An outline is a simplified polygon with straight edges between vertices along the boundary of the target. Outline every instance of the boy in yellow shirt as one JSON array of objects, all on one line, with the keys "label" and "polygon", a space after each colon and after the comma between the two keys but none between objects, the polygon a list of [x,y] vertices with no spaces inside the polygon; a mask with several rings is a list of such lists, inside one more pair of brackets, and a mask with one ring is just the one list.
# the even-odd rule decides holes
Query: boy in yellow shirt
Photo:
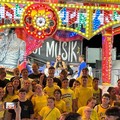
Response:
[{"label": "boy in yellow shirt", "polygon": [[95,97],[97,101],[96,105],[100,104],[101,103],[102,95],[102,89],[98,87],[99,80],[100,79],[95,77],[93,80],[93,88],[92,86],[93,94],[94,98]]},{"label": "boy in yellow shirt", "polygon": [[48,106],[42,108],[40,112],[38,113],[39,115],[38,120],[59,120],[61,114],[59,110],[55,107],[55,101],[54,97],[48,97]]},{"label": "boy in yellow shirt", "polygon": [[76,108],[75,104],[75,100],[76,100],[74,92],[68,87],[68,83],[69,85],[68,80],[67,78],[66,78],[62,80],[62,90],[61,88],[62,95],[62,99],[65,101],[66,105],[66,111],[69,112],[75,111],[75,106]]},{"label": "boy in yellow shirt", "polygon": [[102,99],[102,103],[96,106],[95,107],[94,109],[96,110],[99,120],[104,120],[105,118],[105,114],[106,110],[111,106],[109,105],[110,99],[110,95],[106,93],[104,95],[103,93]]},{"label": "boy in yellow shirt", "polygon": [[87,76],[88,81],[87,82],[87,87],[92,87],[92,83],[93,79],[92,81],[93,78],[87,73],[89,72],[88,68],[83,68],[82,71],[82,75],[75,80],[78,80],[80,83],[81,85],[82,80],[82,76]]},{"label": "boy in yellow shirt", "polygon": [[81,79],[81,86],[75,89],[75,94],[77,102],[77,104],[78,108],[86,105],[89,98],[93,96],[93,92],[92,92],[91,88],[87,87],[87,82],[88,80],[87,76],[82,76]]},{"label": "boy in yellow shirt", "polygon": [[54,93],[55,89],[60,89],[60,87],[56,85],[54,85],[53,80],[54,82],[53,78],[49,77],[47,79],[47,86],[43,89],[44,93],[45,93],[50,97],[54,97]]}]

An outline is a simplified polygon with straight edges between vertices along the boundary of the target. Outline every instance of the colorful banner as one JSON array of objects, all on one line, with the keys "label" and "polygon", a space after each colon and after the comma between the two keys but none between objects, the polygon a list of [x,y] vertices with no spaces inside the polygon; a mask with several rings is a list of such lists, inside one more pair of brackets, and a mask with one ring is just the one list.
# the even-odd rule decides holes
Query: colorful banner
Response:
[{"label": "colorful banner", "polygon": [[120,23],[120,10],[119,5],[103,4],[97,5],[92,4],[88,4],[82,5],[77,3],[61,4],[57,4],[56,0],[49,1],[49,0],[46,2],[51,2],[49,5],[42,1],[40,3],[39,0],[35,0],[34,2],[30,1],[21,2],[16,3],[12,3],[8,1],[4,1],[0,3],[0,29],[8,28],[13,27],[24,27],[27,33],[34,37],[36,39],[40,40],[44,40],[52,36],[57,30],[70,31],[78,34],[88,39],[92,38],[93,36],[106,29],[112,26]]},{"label": "colorful banner", "polygon": [[59,30],[55,31],[57,32],[51,37],[54,38],[56,40],[60,41],[67,42],[75,40],[83,40],[83,37],[74,32],[65,31]]},{"label": "colorful banner", "polygon": [[[53,61],[59,53],[60,54],[64,54],[65,58],[66,61],[71,62],[77,62],[77,57],[79,53],[80,55],[80,49],[78,49],[80,46],[80,42],[79,40],[81,40],[84,38],[73,32],[65,31],[57,31],[54,35],[52,40],[52,38],[44,41],[35,39],[34,37],[30,35],[25,32],[24,28],[16,28],[15,31],[12,27],[13,31],[10,31],[8,36],[6,36],[7,34],[5,30],[1,30],[0,33],[0,66],[2,67],[10,68],[7,70],[11,70],[19,65],[19,68],[22,69],[26,67],[26,58],[34,51],[39,51],[40,49],[40,47],[42,47],[40,55],[40,52],[39,52],[35,54],[32,54],[31,58],[32,57],[34,56],[34,59],[43,59],[44,63],[47,61]],[[50,53],[50,51],[51,50],[54,52]],[[47,52],[49,57],[46,56]],[[59,41],[54,41],[54,39],[57,40]],[[78,40],[78,41],[74,41],[73,40]],[[69,41],[73,41],[72,43]],[[14,65],[12,64],[14,61]],[[61,49],[60,47],[61,45]],[[9,37],[10,36],[12,37]],[[67,42],[69,43],[66,43]]]}]

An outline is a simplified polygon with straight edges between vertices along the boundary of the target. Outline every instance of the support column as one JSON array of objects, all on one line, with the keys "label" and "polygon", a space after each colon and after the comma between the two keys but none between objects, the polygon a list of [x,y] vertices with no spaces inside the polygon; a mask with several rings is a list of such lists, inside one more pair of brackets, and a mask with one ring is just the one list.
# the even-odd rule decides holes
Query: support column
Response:
[{"label": "support column", "polygon": [[103,31],[102,38],[102,79],[103,83],[109,83],[110,85],[111,81],[111,77],[112,65],[112,54],[113,40],[112,28],[108,28],[110,29],[105,29],[107,30]]}]

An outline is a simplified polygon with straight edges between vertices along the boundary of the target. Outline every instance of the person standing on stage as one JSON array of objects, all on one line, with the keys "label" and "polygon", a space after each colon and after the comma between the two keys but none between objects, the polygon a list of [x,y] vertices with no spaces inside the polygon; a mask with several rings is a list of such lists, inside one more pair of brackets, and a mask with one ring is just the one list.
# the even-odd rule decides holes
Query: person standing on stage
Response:
[{"label": "person standing on stage", "polygon": [[87,67],[87,65],[85,61],[84,60],[84,55],[80,55],[79,58],[80,66],[79,64],[78,71],[78,76],[77,76],[78,78],[81,74],[82,69]]}]

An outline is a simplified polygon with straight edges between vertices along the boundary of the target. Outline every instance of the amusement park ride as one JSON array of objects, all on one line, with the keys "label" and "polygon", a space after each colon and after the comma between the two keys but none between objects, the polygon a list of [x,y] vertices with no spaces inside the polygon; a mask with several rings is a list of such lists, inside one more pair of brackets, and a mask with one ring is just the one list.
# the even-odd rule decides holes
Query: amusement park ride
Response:
[{"label": "amusement park ride", "polygon": [[94,36],[101,32],[103,37],[102,38],[102,78],[104,83],[110,83],[111,79],[112,55],[113,34],[114,35],[119,34],[120,14],[120,0],[77,0],[70,2],[66,2],[60,3],[59,1],[55,0],[50,1],[34,0],[25,1],[21,0],[0,0],[0,29],[11,28],[24,28],[25,32],[29,35],[33,37],[35,39],[39,41],[42,41],[54,35],[58,30],[63,31],[69,31],[70,33],[68,37],[72,37],[78,35],[78,34],[83,37],[89,40],[90,39]]}]

